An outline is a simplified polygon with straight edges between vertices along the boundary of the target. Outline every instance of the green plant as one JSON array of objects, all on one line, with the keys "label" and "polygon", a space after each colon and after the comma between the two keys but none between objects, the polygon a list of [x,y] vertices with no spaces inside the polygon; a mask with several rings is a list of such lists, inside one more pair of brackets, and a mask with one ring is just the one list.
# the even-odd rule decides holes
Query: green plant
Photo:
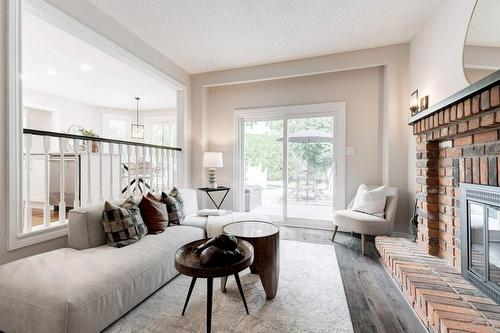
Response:
[{"label": "green plant", "polygon": [[80,131],[81,135],[89,137],[99,137],[99,136],[94,130],[90,129],[81,129]]}]

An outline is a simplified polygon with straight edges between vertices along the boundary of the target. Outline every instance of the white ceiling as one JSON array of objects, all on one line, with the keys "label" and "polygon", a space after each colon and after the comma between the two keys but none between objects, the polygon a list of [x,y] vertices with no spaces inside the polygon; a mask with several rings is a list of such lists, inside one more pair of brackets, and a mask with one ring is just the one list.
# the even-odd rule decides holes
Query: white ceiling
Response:
[{"label": "white ceiling", "polygon": [[97,7],[161,52],[171,60],[189,72],[195,73],[282,61],[380,46],[409,41],[441,0],[243,0],[225,0],[217,1],[193,0],[89,0]]},{"label": "white ceiling", "polygon": [[91,105],[114,108],[127,109],[136,109],[135,96],[141,97],[140,110],[170,108],[176,106],[176,92],[161,82],[118,60],[98,49],[76,38],[55,26],[28,12],[23,12],[23,36],[22,40],[23,60],[23,85],[28,88],[44,92]]},{"label": "white ceiling", "polygon": [[473,13],[469,27],[466,42],[467,45],[479,46],[500,47],[500,0],[478,0],[477,4]]}]

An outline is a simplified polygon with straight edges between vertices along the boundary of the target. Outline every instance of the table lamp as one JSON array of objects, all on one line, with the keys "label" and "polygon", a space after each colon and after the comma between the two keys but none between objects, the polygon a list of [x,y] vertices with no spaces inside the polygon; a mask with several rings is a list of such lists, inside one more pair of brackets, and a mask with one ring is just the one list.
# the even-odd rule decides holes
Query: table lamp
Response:
[{"label": "table lamp", "polygon": [[220,152],[205,152],[203,156],[203,167],[209,168],[208,169],[208,183],[209,181],[208,187],[211,188],[217,188],[216,175],[216,168],[220,168],[223,167],[223,160],[222,153]]}]

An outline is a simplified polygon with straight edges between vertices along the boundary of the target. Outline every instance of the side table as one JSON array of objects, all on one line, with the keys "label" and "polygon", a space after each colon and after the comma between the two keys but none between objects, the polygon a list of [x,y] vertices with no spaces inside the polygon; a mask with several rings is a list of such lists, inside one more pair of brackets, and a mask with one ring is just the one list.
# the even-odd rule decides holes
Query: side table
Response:
[{"label": "side table", "polygon": [[208,333],[211,332],[212,302],[213,288],[213,278],[226,278],[230,275],[234,275],[247,315],[249,313],[247,305],[238,273],[247,268],[253,263],[254,257],[254,250],[252,245],[246,241],[238,239],[237,247],[245,253],[244,257],[239,261],[229,265],[217,267],[202,267],[200,264],[200,257],[195,250],[198,246],[204,243],[208,239],[202,239],[186,244],[177,250],[175,256],[175,268],[182,274],[193,277],[192,279],[183,309],[181,314],[184,315],[197,278],[207,278],[207,320],[206,327]]},{"label": "side table", "polygon": [[[198,188],[198,190],[206,192],[207,195],[210,199],[217,209],[220,209],[226,197],[230,190],[230,188],[229,187],[219,186],[216,188],[212,188],[204,187]],[[218,205],[213,198],[210,193],[214,192],[218,192],[221,191],[225,191],[225,193]]]}]

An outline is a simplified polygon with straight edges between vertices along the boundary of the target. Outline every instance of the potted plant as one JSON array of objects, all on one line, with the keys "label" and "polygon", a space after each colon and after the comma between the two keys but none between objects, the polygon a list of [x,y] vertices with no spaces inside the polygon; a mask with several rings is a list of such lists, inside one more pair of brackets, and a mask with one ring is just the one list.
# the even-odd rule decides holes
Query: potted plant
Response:
[{"label": "potted plant", "polygon": [[[80,131],[82,136],[93,137],[94,137],[98,138],[99,136],[94,130],[90,129],[81,129]],[[98,152],[98,148],[99,146],[97,141],[92,141],[92,146],[91,151],[94,153]]]}]

